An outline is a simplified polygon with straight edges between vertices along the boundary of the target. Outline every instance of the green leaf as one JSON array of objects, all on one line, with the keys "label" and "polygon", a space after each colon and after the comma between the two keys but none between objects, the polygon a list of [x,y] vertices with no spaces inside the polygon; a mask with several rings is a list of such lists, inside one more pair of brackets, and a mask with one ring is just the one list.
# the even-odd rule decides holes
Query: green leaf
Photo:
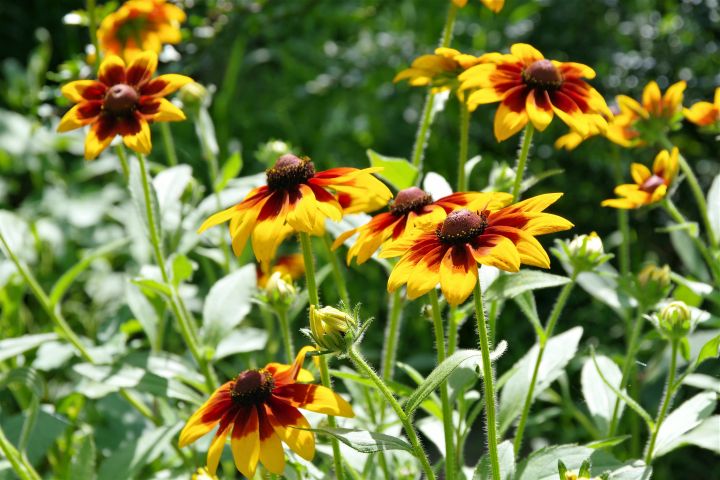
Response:
[{"label": "green leaf", "polygon": [[240,151],[237,151],[231,155],[222,166],[219,177],[216,180],[214,188],[218,192],[223,190],[229,181],[239,175],[243,165],[243,159]]},{"label": "green leaf", "polygon": [[[0,232],[12,251],[20,260],[31,264],[35,262],[37,255],[34,242],[29,241],[32,237],[28,223],[25,220],[13,213],[5,210],[0,210]],[[0,242],[0,251],[9,258],[9,256],[5,249],[4,245]]]},{"label": "green leaf", "polygon": [[251,327],[246,327],[235,330],[224,337],[217,346],[213,359],[218,360],[236,354],[257,351],[264,349],[267,343],[269,333],[265,330]]},{"label": "green leaf", "polygon": [[637,302],[629,297],[623,292],[618,283],[618,273],[609,264],[604,264],[596,268],[595,272],[584,272],[578,275],[577,282],[586,292],[598,300],[607,305],[617,312],[621,314],[626,308],[635,306]]},{"label": "green leaf", "polygon": [[669,447],[666,447],[662,453],[669,451],[668,448],[675,449],[687,445],[694,445],[711,451],[720,455],[720,442],[718,440],[720,429],[720,415],[713,415],[705,419],[697,426],[674,440]]},{"label": "green leaf", "polygon": [[713,392],[703,392],[687,400],[671,413],[661,424],[657,436],[656,445],[653,458],[659,457],[681,446],[683,435],[699,425],[714,412],[717,401],[717,394]]},{"label": "green leaf", "polygon": [[341,442],[358,451],[364,453],[372,453],[387,450],[404,450],[412,453],[412,448],[410,444],[401,438],[380,433],[356,429],[336,428],[318,428],[308,430],[316,433],[333,437]]},{"label": "green leaf", "polygon": [[252,262],[233,272],[217,281],[211,288],[205,300],[203,311],[203,334],[206,345],[215,348],[224,337],[242,322],[251,309],[252,305],[252,296],[256,288],[256,267]]},{"label": "green leaf", "polygon": [[[505,432],[516,418],[520,415],[529,389],[529,383],[539,351],[539,345],[535,344],[516,364],[513,368],[513,372],[502,389],[500,397],[499,423],[501,432]],[[559,335],[550,338],[547,342],[545,351],[539,368],[536,385],[533,394],[533,400],[537,397],[553,383],[562,373],[565,367],[574,356],[583,332],[582,327],[575,327]]]},{"label": "green leaf", "polygon": [[161,321],[161,317],[162,313],[145,293],[144,289],[140,288],[136,282],[128,281],[126,285],[126,296],[127,304],[131,312],[143,328],[150,344],[154,346],[158,345],[158,326]]},{"label": "green leaf", "polygon": [[491,285],[485,292],[485,297],[487,302],[503,299],[508,299],[513,298],[525,292],[538,289],[555,287],[564,285],[570,282],[569,278],[561,276],[550,274],[536,270],[521,270],[520,272],[511,274],[501,274]]},{"label": "green leaf", "polygon": [[470,177],[475,166],[480,163],[481,160],[482,162],[482,157],[481,155],[477,155],[467,160],[467,161],[464,166],[465,172],[466,177],[469,178]]},{"label": "green leaf", "polygon": [[[508,480],[512,478],[515,473],[515,459],[512,441],[506,440],[498,445],[498,459],[499,461],[501,480]],[[473,480],[492,480],[491,466],[489,458],[487,454],[482,456],[474,471]]]},{"label": "green leaf", "polygon": [[711,226],[715,234],[715,238],[720,238],[720,209],[716,207],[720,204],[720,174],[718,174],[713,181],[707,195],[707,205],[710,206],[707,212]]},{"label": "green leaf", "polygon": [[578,471],[584,461],[586,461],[595,451],[589,448],[576,445],[561,445],[557,446],[544,447],[532,453],[529,457],[521,462],[517,468],[514,480],[558,480],[558,461],[561,460],[565,465],[568,470]]},{"label": "green leaf", "polygon": [[130,281],[136,285],[152,291],[158,294],[160,294],[169,299],[172,295],[172,291],[169,285],[159,281],[147,278],[135,278]]},{"label": "green leaf", "polygon": [[[68,421],[60,415],[48,413],[42,409],[38,411],[35,427],[29,437],[27,448],[27,455],[31,462],[36,465],[45,459],[47,452],[57,439],[70,425]],[[20,414],[10,417],[4,416],[2,419],[2,427],[11,443],[17,446],[25,420],[25,414]]]},{"label": "green leaf", "polygon": [[631,435],[623,435],[597,440],[589,443],[584,446],[594,449],[603,449],[610,448],[625,442],[626,441],[631,438]]},{"label": "green leaf", "polygon": [[69,478],[76,480],[94,480],[96,477],[96,449],[93,435],[90,432],[81,436],[75,443],[76,450],[71,461]]},{"label": "green leaf", "polygon": [[0,362],[14,357],[36,348],[43,344],[57,339],[59,337],[54,333],[47,333],[43,334],[25,335],[19,337],[11,338],[0,340]]},{"label": "green leaf", "polygon": [[162,227],[169,231],[174,231],[180,226],[183,205],[181,201],[183,194],[193,179],[191,166],[182,164],[164,169],[156,175],[152,182],[152,186],[156,194],[159,210],[162,215],[161,219]]},{"label": "green leaf", "polygon": [[694,364],[696,368],[697,367],[706,360],[720,357],[720,335],[717,335],[709,341],[702,347]]},{"label": "green leaf", "polygon": [[115,480],[119,478],[128,479],[134,478],[144,467],[152,462],[162,454],[164,450],[170,448],[170,443],[182,427],[182,423],[173,426],[153,428],[145,432],[138,438],[127,441],[106,460],[102,464],[98,473],[98,480]]},{"label": "green leaf", "polygon": [[537,338],[543,338],[546,336],[544,328],[541,323],[539,316],[533,291],[527,291],[512,298],[519,308],[530,322],[534,329]]},{"label": "green leaf", "polygon": [[366,152],[372,167],[382,167],[383,171],[379,172],[378,175],[387,181],[398,190],[401,190],[413,186],[418,174],[417,168],[406,160],[402,158],[384,156],[368,148]]},{"label": "green leaf", "polygon": [[[455,369],[468,360],[475,359],[477,362],[481,357],[481,352],[478,350],[458,350],[454,354],[447,358],[431,372],[421,385],[411,394],[404,406],[405,413],[410,416],[431,393],[436,390],[439,386]],[[501,342],[495,351],[491,353],[491,361],[497,359],[506,350],[506,342]]]},{"label": "green leaf", "polygon": [[[618,396],[606,385],[600,377],[591,358],[588,358],[584,363],[581,374],[581,380],[582,390],[586,405],[594,421],[602,433],[607,433]],[[622,373],[619,367],[609,358],[605,356],[597,356],[596,360],[606,379],[618,389],[622,389]],[[621,417],[624,404],[621,400],[618,412],[618,418]]]},{"label": "green leaf", "polygon": [[172,264],[172,282],[177,287],[181,283],[189,280],[192,276],[194,269],[193,263],[184,255],[181,254],[173,256],[171,264]]}]

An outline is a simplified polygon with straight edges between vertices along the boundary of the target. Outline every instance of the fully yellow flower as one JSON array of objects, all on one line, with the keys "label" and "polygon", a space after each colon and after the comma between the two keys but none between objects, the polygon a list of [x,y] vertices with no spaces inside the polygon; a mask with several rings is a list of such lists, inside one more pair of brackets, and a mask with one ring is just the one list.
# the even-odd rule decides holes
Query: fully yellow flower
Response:
[{"label": "fully yellow flower", "polygon": [[476,89],[467,99],[468,107],[473,111],[478,105],[501,102],[495,114],[494,133],[499,142],[517,133],[530,121],[537,130],[544,131],[555,115],[577,132],[585,136],[594,128],[604,132],[608,124],[603,116],[611,115],[603,97],[582,78],[593,79],[596,73],[588,66],[573,62],[560,62],[546,59],[538,50],[527,44],[513,44],[510,54],[490,53],[480,57],[481,63],[460,74],[461,90]]},{"label": "fully yellow flower", "polygon": [[684,115],[687,120],[697,125],[702,127],[714,125],[720,123],[720,87],[715,89],[714,103],[706,102],[697,102],[688,109],[684,109]]},{"label": "fully yellow flower", "polygon": [[97,32],[100,50],[105,54],[113,54],[129,58],[137,52],[149,50],[159,54],[164,44],[178,44],[181,40],[180,24],[186,20],[186,15],[180,8],[163,0],[128,0],[118,10],[108,15],[103,19]]},{"label": "fully yellow flower", "polygon": [[328,388],[319,385],[304,383],[312,380],[312,375],[302,367],[306,354],[313,347],[304,347],[298,354],[293,365],[270,363],[263,368],[242,371],[235,379],[224,384],[213,393],[207,402],[194,413],[180,433],[179,444],[180,448],[187,446],[219,426],[208,451],[207,470],[210,475],[215,475],[228,435],[231,437],[231,448],[236,467],[246,477],[253,478],[259,461],[271,473],[281,476],[285,467],[284,443],[301,457],[309,461],[313,459],[315,451],[315,440],[313,432],[307,431],[311,426],[297,408],[328,415],[354,417],[352,407],[341,397]]},{"label": "fully yellow flower", "polygon": [[157,66],[157,54],[149,51],[137,54],[127,67],[120,57],[113,55],[107,56],[99,67],[98,80],[82,80],[70,82],[62,87],[62,95],[76,103],[62,118],[57,128],[59,132],[73,130],[87,125],[91,126],[85,141],[85,159],[93,159],[109,145],[116,135],[121,135],[126,146],[139,153],[148,154],[152,148],[149,124],[153,122],[180,121],[185,119],[185,114],[164,97],[193,80],[185,75],[167,74],[152,78]]},{"label": "fully yellow flower", "polygon": [[603,200],[602,206],[624,209],[636,209],[662,200],[666,196],[667,191],[678,172],[679,166],[679,152],[677,148],[673,148],[671,152],[663,149],[655,158],[652,172],[644,165],[637,163],[631,164],[631,173],[635,184],[625,184],[617,186],[614,191],[620,198]]},{"label": "fully yellow flower", "polygon": [[201,225],[199,232],[228,221],[233,250],[239,256],[252,233],[252,247],[256,257],[264,266],[268,266],[280,244],[292,232],[302,232],[317,235],[324,235],[326,218],[339,222],[345,213],[369,212],[384,207],[392,197],[390,190],[371,174],[382,170],[378,168],[357,169],[353,168],[334,168],[318,173],[309,158],[300,158],[290,153],[280,157],[272,168],[266,170],[267,185],[253,189],[239,204],[212,215]]},{"label": "fully yellow flower", "polygon": [[418,228],[415,234],[385,247],[380,256],[384,258],[402,256],[391,272],[387,289],[392,292],[406,283],[408,299],[418,298],[440,284],[442,292],[450,305],[458,305],[470,296],[478,279],[478,264],[493,266],[506,271],[517,272],[522,264],[548,268],[550,264],[549,256],[534,236],[551,233],[572,228],[572,223],[562,217],[544,212],[547,207],[559,199],[562,193],[536,196],[494,211],[487,210],[484,204],[477,203],[466,208],[451,212],[443,221]]},{"label": "fully yellow flower", "polygon": [[[502,10],[503,6],[504,6],[505,0],[480,0],[483,4],[485,6],[489,9],[496,13]],[[457,7],[462,8],[467,5],[468,0],[451,0]]]},{"label": "fully yellow flower", "polygon": [[452,89],[457,87],[457,78],[462,72],[479,63],[479,58],[468,54],[464,54],[455,49],[442,47],[436,49],[434,54],[422,55],[413,61],[410,68],[403,70],[396,75],[392,82],[407,80],[411,86],[431,86],[434,93]]}]

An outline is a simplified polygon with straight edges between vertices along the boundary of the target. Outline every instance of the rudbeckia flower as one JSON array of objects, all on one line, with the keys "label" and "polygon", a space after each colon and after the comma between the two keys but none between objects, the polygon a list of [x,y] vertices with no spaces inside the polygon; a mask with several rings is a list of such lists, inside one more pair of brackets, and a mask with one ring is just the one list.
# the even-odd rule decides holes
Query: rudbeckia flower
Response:
[{"label": "rudbeckia flower", "polygon": [[127,67],[122,59],[114,55],[107,56],[101,65],[98,74],[98,80],[82,80],[70,82],[62,87],[62,94],[76,104],[62,118],[56,130],[63,132],[90,125],[85,144],[85,159],[93,159],[109,145],[116,135],[121,135],[126,146],[139,153],[148,154],[151,150],[151,139],[149,126],[150,122],[178,121],[186,119],[184,113],[164,97],[193,80],[189,77],[175,74],[162,75],[152,78],[157,66],[157,55],[153,52],[144,52],[137,55]]},{"label": "rudbeckia flower", "polygon": [[279,257],[273,264],[269,270],[263,270],[262,265],[258,264],[256,269],[257,275],[257,284],[259,288],[264,288],[268,280],[272,274],[279,272],[282,277],[288,277],[292,280],[296,280],[304,276],[305,271],[304,260],[302,254],[296,253]]},{"label": "rudbeckia flower", "polygon": [[306,430],[311,426],[297,408],[333,416],[354,417],[353,409],[345,400],[328,388],[319,385],[303,383],[312,380],[312,375],[302,367],[306,354],[313,347],[304,347],[298,354],[292,366],[269,362],[263,369],[244,370],[235,379],[224,384],[213,393],[207,402],[194,413],[180,433],[179,447],[185,447],[219,426],[208,451],[207,470],[211,475],[215,475],[227,438],[231,438],[231,448],[236,468],[248,478],[253,478],[258,461],[270,472],[277,475],[284,473],[285,459],[282,443],[306,460],[311,461],[315,452],[315,440],[313,432]]},{"label": "rudbeckia flower", "polygon": [[646,144],[657,136],[662,135],[681,119],[683,97],[686,86],[685,80],[678,82],[670,86],[663,95],[660,90],[658,85],[654,80],[646,85],[643,91],[641,103],[626,95],[620,95],[616,97],[620,112],[614,119],[613,128],[609,128],[606,135],[613,142],[624,147],[634,147]]},{"label": "rudbeckia flower", "polygon": [[180,8],[163,0],[128,0],[116,11],[106,16],[102,21],[97,32],[100,50],[106,54],[113,54],[128,58],[137,52],[149,50],[159,54],[164,44],[178,44],[181,40],[180,24],[186,20],[186,15]]},{"label": "rudbeckia flower", "polygon": [[717,124],[720,120],[720,86],[715,90],[714,103],[706,102],[697,102],[688,109],[684,109],[684,115],[687,120],[701,127],[709,126]]},{"label": "rudbeckia flower", "polygon": [[509,203],[512,199],[512,195],[505,193],[454,193],[433,202],[431,195],[416,187],[411,187],[400,191],[390,207],[389,212],[381,213],[373,217],[367,224],[344,233],[338,237],[332,247],[337,248],[348,238],[356,233],[360,233],[352,247],[348,250],[347,259],[348,265],[355,256],[358,264],[364,263],[386,242],[390,243],[400,240],[414,230],[418,224],[435,223],[444,220],[448,213],[456,209],[479,203],[486,204],[488,209],[495,210]]},{"label": "rudbeckia flower", "polygon": [[[484,6],[491,10],[495,13],[497,13],[502,10],[503,6],[504,6],[505,0],[480,0]],[[451,0],[457,7],[462,8],[467,5],[468,0]]]},{"label": "rudbeckia flower", "polygon": [[596,73],[589,67],[579,63],[548,60],[535,48],[527,44],[513,44],[510,54],[491,53],[482,56],[480,64],[469,69],[460,75],[461,90],[477,89],[467,97],[468,107],[472,110],[481,104],[501,102],[495,114],[494,133],[498,141],[505,140],[521,130],[530,120],[536,129],[544,131],[556,114],[564,122],[582,135],[587,135],[593,127],[605,131],[607,123],[603,115],[610,116],[610,112],[602,96],[582,78],[593,79]]},{"label": "rudbeckia flower", "polygon": [[478,279],[478,264],[492,266],[506,271],[517,272],[522,264],[549,268],[550,261],[547,253],[534,236],[570,229],[573,225],[567,220],[554,214],[544,213],[545,209],[559,199],[562,193],[536,196],[494,211],[481,204],[470,205],[466,208],[453,211],[441,222],[416,230],[416,234],[385,247],[380,256],[384,258],[402,256],[391,272],[387,288],[391,292],[407,283],[407,295],[409,299],[417,298],[434,288],[439,282],[444,296],[450,305],[457,305],[465,301],[472,292]]},{"label": "rudbeckia flower", "polygon": [[422,55],[413,61],[410,68],[403,70],[396,75],[392,82],[407,80],[411,86],[431,86],[434,94],[446,90],[456,88],[458,75],[469,68],[479,63],[479,58],[468,54],[464,54],[452,48],[441,47],[436,49],[434,54]]},{"label": "rudbeckia flower", "polygon": [[602,206],[624,209],[636,209],[662,200],[666,196],[667,191],[678,172],[679,166],[679,152],[677,148],[673,148],[671,152],[663,150],[655,158],[652,172],[644,165],[637,163],[631,164],[631,173],[635,184],[625,184],[617,186],[614,191],[620,198],[603,200]]},{"label": "rudbeckia flower", "polygon": [[199,232],[229,220],[229,228],[232,239],[233,252],[239,256],[252,233],[252,247],[256,257],[263,265],[269,265],[280,243],[293,231],[319,235],[324,234],[324,223],[327,218],[336,221],[341,220],[343,214],[373,211],[386,205],[392,196],[390,190],[371,174],[382,170],[378,168],[357,169],[353,168],[335,168],[317,173],[313,164],[308,157],[300,158],[290,153],[280,157],[272,168],[267,170],[267,185],[253,189],[239,204],[212,215],[201,225]]}]

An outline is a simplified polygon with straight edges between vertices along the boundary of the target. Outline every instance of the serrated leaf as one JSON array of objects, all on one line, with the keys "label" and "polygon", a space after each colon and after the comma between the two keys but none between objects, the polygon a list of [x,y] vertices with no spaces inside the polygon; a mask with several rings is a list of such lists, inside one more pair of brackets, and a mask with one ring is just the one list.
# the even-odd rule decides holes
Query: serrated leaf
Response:
[{"label": "serrated leaf", "polygon": [[318,428],[307,430],[320,434],[328,435],[335,438],[341,442],[358,451],[364,453],[372,453],[387,450],[404,450],[412,453],[412,448],[410,444],[401,438],[380,433],[363,430],[340,428]]},{"label": "serrated leaf", "polygon": [[240,324],[252,308],[252,296],[256,288],[257,277],[255,264],[248,264],[217,281],[211,288],[205,300],[203,311],[203,336],[207,345],[214,348],[218,345],[222,338]]},{"label": "serrated leaf", "polygon": [[713,392],[703,392],[687,400],[671,413],[667,417],[660,426],[657,437],[653,458],[656,458],[675,449],[681,445],[680,439],[682,435],[696,427],[713,413],[717,402],[717,395]]},{"label": "serrated leaf", "polygon": [[500,275],[485,292],[485,297],[486,301],[492,301],[513,298],[525,292],[538,289],[555,287],[564,285],[570,282],[570,278],[551,274],[535,270],[522,270],[517,273]]},{"label": "serrated leaf", "polygon": [[399,191],[414,185],[418,174],[417,167],[406,160],[402,158],[384,156],[370,149],[366,151],[371,167],[382,167],[383,171],[379,172],[378,175],[383,178]]},{"label": "serrated leaf", "polygon": [[[605,384],[598,374],[591,357],[584,362],[581,374],[581,382],[583,395],[588,409],[594,421],[602,433],[607,433],[618,396]],[[596,360],[608,382],[609,382],[619,390],[623,390],[621,383],[622,373],[619,367],[609,358],[605,356],[596,356]],[[619,408],[617,415],[621,418],[624,402],[620,401]]]},{"label": "serrated leaf", "polygon": [[47,333],[43,334],[25,335],[19,337],[11,338],[0,340],[0,362],[22,354],[28,351],[36,348],[43,344],[57,339],[59,337],[54,333]]}]

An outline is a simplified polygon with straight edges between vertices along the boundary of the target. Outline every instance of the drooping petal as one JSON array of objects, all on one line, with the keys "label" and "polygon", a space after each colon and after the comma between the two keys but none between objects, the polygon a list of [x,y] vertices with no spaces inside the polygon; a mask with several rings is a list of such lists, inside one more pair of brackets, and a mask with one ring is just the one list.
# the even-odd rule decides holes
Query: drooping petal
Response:
[{"label": "drooping petal", "polygon": [[305,418],[296,408],[271,398],[266,407],[266,411],[269,422],[281,440],[285,443],[296,453],[306,460],[312,461],[315,453],[315,437],[313,433],[307,430],[302,430],[311,428],[310,424]]},{"label": "drooping petal", "polygon": [[329,415],[346,417],[350,418],[354,417],[354,413],[350,404],[337,394],[330,389],[321,385],[309,384],[301,384],[295,383],[276,387],[272,394],[275,398],[292,406],[315,412]]},{"label": "drooping petal", "polygon": [[211,431],[228,411],[232,404],[232,400],[229,393],[231,382],[227,382],[217,389],[210,397],[189,419],[180,434],[179,439],[179,447],[182,448],[192,443],[199,438]]},{"label": "drooping petal", "polygon": [[287,194],[282,191],[276,191],[269,196],[267,201],[260,210],[252,235],[252,244],[253,250],[257,258],[262,262],[270,262],[274,256],[279,245],[283,239],[282,230],[286,220],[288,208],[288,201]]},{"label": "drooping petal", "polygon": [[280,438],[275,432],[268,419],[263,406],[258,406],[260,451],[259,452],[259,460],[269,472],[278,475],[283,473],[285,466],[285,456]]},{"label": "drooping petal", "polygon": [[210,473],[214,475],[215,474],[226,443],[227,436],[231,431],[233,424],[234,416],[230,417],[224,417],[221,422],[217,432],[210,444],[207,455],[207,468]]},{"label": "drooping petal", "polygon": [[466,300],[472,293],[478,278],[478,269],[474,258],[470,249],[467,245],[463,244],[454,246],[447,251],[441,261],[440,270],[440,282],[443,293],[449,304],[453,306],[457,306]]},{"label": "drooping petal", "polygon": [[503,141],[518,133],[528,123],[528,116],[524,108],[519,110],[515,110],[510,107],[503,101],[499,106],[495,114],[494,125],[494,135],[498,141]]},{"label": "drooping petal", "polygon": [[520,263],[520,257],[516,247],[512,241],[501,235],[482,234],[478,239],[476,243],[471,250],[472,255],[477,263],[484,265],[492,266],[506,271],[515,272],[519,271]]},{"label": "drooping petal", "polygon": [[535,89],[528,94],[526,101],[526,107],[527,113],[535,128],[543,132],[553,119],[553,112],[552,105],[546,92]]},{"label": "drooping petal", "polygon": [[91,160],[97,157],[103,150],[109,146],[116,134],[114,121],[111,119],[101,115],[97,121],[93,123],[87,135],[85,143],[85,157],[87,160]]},{"label": "drooping petal", "polygon": [[248,478],[253,478],[256,469],[260,454],[259,423],[257,411],[254,407],[242,409],[237,415],[231,438],[231,446],[234,462],[236,467],[242,474]]}]

